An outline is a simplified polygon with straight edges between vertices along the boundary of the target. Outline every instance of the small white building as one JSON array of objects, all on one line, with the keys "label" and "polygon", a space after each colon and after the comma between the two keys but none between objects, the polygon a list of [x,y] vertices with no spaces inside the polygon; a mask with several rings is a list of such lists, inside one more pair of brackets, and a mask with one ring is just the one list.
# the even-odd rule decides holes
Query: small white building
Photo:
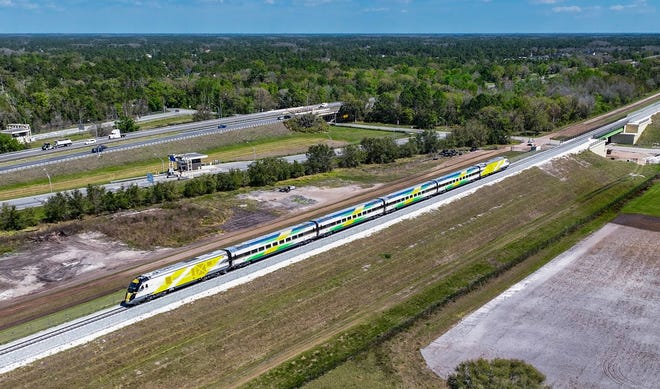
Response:
[{"label": "small white building", "polygon": [[0,131],[0,133],[7,134],[11,136],[21,143],[26,144],[35,140],[32,136],[31,129],[29,124],[19,124],[13,123],[15,124],[7,124],[5,130]]},{"label": "small white building", "polygon": [[204,164],[201,160],[209,157],[203,154],[197,153],[186,153],[184,154],[177,154],[169,155],[170,169],[172,169],[180,172],[196,170],[200,169]]}]

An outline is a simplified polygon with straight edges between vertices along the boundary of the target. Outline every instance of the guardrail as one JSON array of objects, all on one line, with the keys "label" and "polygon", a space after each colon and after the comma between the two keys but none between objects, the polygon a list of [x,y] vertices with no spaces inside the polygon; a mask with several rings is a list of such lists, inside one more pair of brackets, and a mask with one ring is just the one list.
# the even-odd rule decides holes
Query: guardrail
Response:
[{"label": "guardrail", "polygon": [[[252,128],[263,125],[280,122],[275,119],[262,119],[257,122],[238,124],[231,127],[219,128],[217,126],[199,129],[189,134],[176,135],[171,137],[150,141],[149,145],[161,144],[173,141],[178,141],[205,136],[219,134],[248,128]],[[42,162],[37,162],[27,166],[23,166],[15,167],[0,171],[0,175],[28,169],[50,165],[54,163],[68,162],[86,158],[99,157],[103,154],[131,150],[148,146],[146,145],[126,145],[109,148],[99,153],[90,153],[71,156],[62,158],[56,161]]]}]

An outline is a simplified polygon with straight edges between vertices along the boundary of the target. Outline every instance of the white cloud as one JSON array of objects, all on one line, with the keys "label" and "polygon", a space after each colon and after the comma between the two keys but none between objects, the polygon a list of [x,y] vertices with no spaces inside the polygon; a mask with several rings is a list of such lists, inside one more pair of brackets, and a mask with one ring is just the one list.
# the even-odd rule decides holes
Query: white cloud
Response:
[{"label": "white cloud", "polygon": [[537,4],[556,4],[561,2],[564,0],[532,0],[532,3]]},{"label": "white cloud", "polygon": [[15,0],[0,0],[0,7],[7,8],[16,8],[35,9],[39,8],[39,4],[35,2],[23,0],[13,1]]},{"label": "white cloud", "polygon": [[647,9],[648,7],[646,0],[640,0],[627,4],[618,4],[610,6],[609,9],[613,11],[623,11],[627,10],[642,11],[643,9]]},{"label": "white cloud", "polygon": [[372,12],[385,12],[389,11],[389,8],[385,8],[382,7],[378,8],[369,8],[363,9],[363,12],[371,13]]},{"label": "white cloud", "polygon": [[582,8],[578,6],[559,6],[557,7],[553,7],[552,10],[557,13],[564,13],[562,12],[571,13],[577,13],[582,12]]}]

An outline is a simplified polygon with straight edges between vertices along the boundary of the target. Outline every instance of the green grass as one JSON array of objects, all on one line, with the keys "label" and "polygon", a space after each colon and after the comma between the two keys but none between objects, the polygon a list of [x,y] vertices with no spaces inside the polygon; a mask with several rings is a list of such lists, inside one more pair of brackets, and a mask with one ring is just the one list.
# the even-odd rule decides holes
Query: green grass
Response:
[{"label": "green grass", "polygon": [[[111,386],[150,382],[154,387],[177,386],[236,386],[265,371],[270,371],[249,385],[276,387],[301,385],[349,361],[350,368],[372,388],[386,382],[403,382],[396,387],[436,387],[439,381],[435,376],[417,382],[410,379],[416,371],[399,381],[393,381],[396,354],[387,354],[380,348],[421,327],[469,289],[480,292],[493,276],[508,277],[506,268],[521,260],[520,266],[533,268],[541,265],[528,259],[566,244],[563,238],[587,230],[600,215],[606,214],[645,180],[640,175],[630,176],[634,165],[604,160],[585,152],[578,157],[555,161],[561,167],[552,173],[573,171],[565,177],[554,177],[537,167],[498,184],[481,188],[479,195],[465,197],[442,209],[390,227],[371,239],[354,242],[207,299],[201,300],[106,336],[101,340],[59,354],[41,363],[11,372],[2,377],[6,386],[48,386],[48,377],[57,376],[59,386]],[[414,366],[425,366],[416,360],[424,340],[413,336],[406,341],[411,351],[400,356]],[[80,370],[75,360],[95,360]],[[360,360],[365,355],[366,370],[361,370]],[[637,172],[650,177],[646,167]],[[348,375],[338,382],[351,382]],[[477,234],[485,239],[469,239]]]},{"label": "green grass", "polygon": [[4,344],[40,331],[47,329],[90,314],[109,307],[117,306],[124,296],[125,291],[121,290],[113,294],[99,298],[77,306],[60,311],[56,313],[33,320],[23,324],[0,331],[0,344]]},{"label": "green grass", "polygon": [[186,123],[193,122],[193,115],[184,115],[170,118],[166,118],[141,122],[138,123],[141,130],[157,128],[173,125]]},{"label": "green grass", "polygon": [[[611,210],[619,207],[621,203],[637,193],[648,181],[620,181],[591,196],[589,203],[572,212],[563,212],[558,219],[545,221],[537,228],[529,230],[518,240],[501,245],[495,241],[471,256],[477,255],[482,259],[460,269],[404,302],[351,328],[273,369],[246,385],[248,387],[297,387],[332,370],[346,361],[372,349],[411,327],[417,322],[443,307],[450,302],[481,287],[492,279],[503,274],[514,266],[545,250],[553,251],[552,247],[573,234],[580,236],[601,224],[592,224],[595,220],[607,221],[613,216]],[[598,219],[604,214],[609,215],[608,219]]]},{"label": "green grass", "polygon": [[[216,145],[209,146],[208,142],[200,138],[188,147],[180,146],[182,150],[201,152],[209,156],[208,161],[218,160],[224,162],[262,158],[268,156],[282,156],[297,153],[303,153],[313,144],[331,142],[335,144],[358,143],[363,137],[373,137],[392,136],[379,131],[332,128],[328,133],[314,134],[299,134],[295,133],[273,136],[265,132],[245,130],[246,139],[228,143],[216,139]],[[47,167],[51,176],[54,192],[84,187],[88,184],[103,184],[116,180],[143,177],[148,173],[159,173],[162,169],[162,160],[153,155],[158,152],[164,159],[167,152],[180,152],[170,146],[159,146],[158,150],[148,147],[122,152],[105,154],[97,158],[83,159],[84,165],[74,161],[72,165],[58,164]],[[50,190],[48,180],[41,168],[24,171],[7,179],[0,187],[0,200],[30,196],[46,193]]]},{"label": "green grass", "polygon": [[418,320],[408,329],[377,346],[357,355],[320,377],[304,385],[306,389],[334,387],[334,382],[345,383],[350,387],[357,376],[361,387],[371,388],[384,387],[441,387],[442,381],[426,368],[424,362],[419,354],[419,349],[453,327],[458,321],[490,301],[511,286],[539,269],[560,254],[570,248],[614,218],[617,212],[614,210],[603,214],[583,226],[572,234],[563,236],[559,241],[534,255],[501,276],[489,281],[480,288],[456,299]]},{"label": "green grass", "polygon": [[657,182],[647,190],[640,196],[632,200],[625,205],[622,210],[622,213],[641,214],[660,217],[660,182]]},{"label": "green grass", "polygon": [[649,124],[640,137],[637,142],[635,146],[648,148],[651,147],[660,147],[660,115],[656,115],[653,117],[654,121],[650,124]]}]

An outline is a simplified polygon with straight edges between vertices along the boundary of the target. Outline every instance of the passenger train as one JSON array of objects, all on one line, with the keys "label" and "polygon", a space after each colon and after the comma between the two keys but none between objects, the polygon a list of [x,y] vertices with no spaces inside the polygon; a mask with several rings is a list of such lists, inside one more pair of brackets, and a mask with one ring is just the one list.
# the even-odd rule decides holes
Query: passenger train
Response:
[{"label": "passenger train", "polygon": [[410,205],[417,202],[466,184],[507,168],[510,163],[506,158],[499,157],[390,194],[290,227],[229,247],[186,260],[136,277],[129,285],[122,305],[130,307],[192,284],[250,264],[270,256],[298,246]]}]

